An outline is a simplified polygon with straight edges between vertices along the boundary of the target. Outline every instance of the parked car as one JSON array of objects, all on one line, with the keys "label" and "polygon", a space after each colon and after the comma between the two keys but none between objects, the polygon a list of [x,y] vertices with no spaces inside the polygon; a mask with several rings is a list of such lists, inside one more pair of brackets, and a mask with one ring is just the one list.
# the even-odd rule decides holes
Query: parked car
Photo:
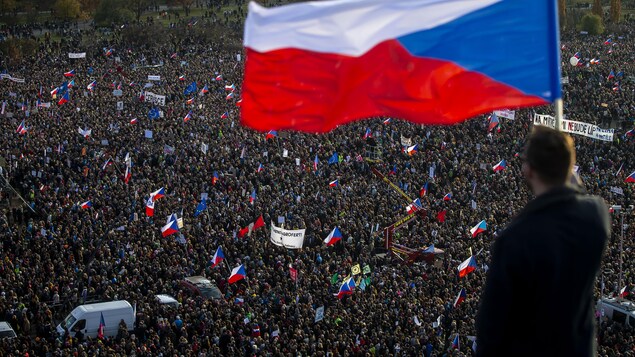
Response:
[{"label": "parked car", "polygon": [[175,298],[169,295],[163,294],[157,294],[155,296],[158,302],[162,305],[164,305],[170,307],[179,308],[180,304]]},{"label": "parked car", "polygon": [[191,276],[183,279],[180,284],[194,294],[199,295],[207,299],[221,299],[222,295],[221,292],[215,283],[202,276]]},{"label": "parked car", "polygon": [[597,308],[601,315],[619,323],[635,327],[635,303],[631,301],[618,298],[601,298],[598,302]]},{"label": "parked car", "polygon": [[9,323],[7,322],[2,321],[1,323],[0,321],[0,339],[4,339],[6,338],[10,339],[18,337],[17,336],[15,332]]}]

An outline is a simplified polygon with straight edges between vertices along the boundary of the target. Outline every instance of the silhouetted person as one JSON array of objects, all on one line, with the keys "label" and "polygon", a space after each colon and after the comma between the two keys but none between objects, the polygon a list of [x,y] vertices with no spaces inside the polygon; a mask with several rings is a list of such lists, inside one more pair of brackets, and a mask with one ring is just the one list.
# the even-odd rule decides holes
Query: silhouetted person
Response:
[{"label": "silhouetted person", "polygon": [[610,232],[609,210],[601,198],[583,194],[569,183],[575,158],[575,151],[572,139],[566,134],[544,127],[535,127],[529,138],[522,156],[522,172],[535,196],[496,239],[492,249],[492,259],[477,319],[477,356],[592,356],[596,354],[593,290],[595,280]]}]

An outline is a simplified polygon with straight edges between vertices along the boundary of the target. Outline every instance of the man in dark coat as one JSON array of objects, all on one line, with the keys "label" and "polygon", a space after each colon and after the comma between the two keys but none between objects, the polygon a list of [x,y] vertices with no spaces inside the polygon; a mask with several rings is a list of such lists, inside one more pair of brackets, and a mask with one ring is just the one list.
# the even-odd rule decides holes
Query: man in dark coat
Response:
[{"label": "man in dark coat", "polygon": [[575,158],[575,151],[572,139],[566,134],[543,127],[536,127],[529,137],[523,156],[522,171],[535,196],[509,225],[493,244],[492,259],[476,323],[477,335],[477,356],[592,356],[596,355],[593,287],[610,232],[610,221],[607,206],[601,198],[583,194],[569,183]]}]

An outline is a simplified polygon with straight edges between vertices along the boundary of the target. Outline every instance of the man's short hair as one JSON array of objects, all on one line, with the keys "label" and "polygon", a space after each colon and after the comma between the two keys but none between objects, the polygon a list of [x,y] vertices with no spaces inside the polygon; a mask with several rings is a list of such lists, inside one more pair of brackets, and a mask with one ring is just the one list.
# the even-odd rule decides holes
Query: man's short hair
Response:
[{"label": "man's short hair", "polygon": [[568,181],[572,171],[576,158],[575,150],[572,138],[568,135],[562,132],[543,126],[534,126],[525,146],[524,159],[537,174],[544,183],[552,185],[561,185]]}]

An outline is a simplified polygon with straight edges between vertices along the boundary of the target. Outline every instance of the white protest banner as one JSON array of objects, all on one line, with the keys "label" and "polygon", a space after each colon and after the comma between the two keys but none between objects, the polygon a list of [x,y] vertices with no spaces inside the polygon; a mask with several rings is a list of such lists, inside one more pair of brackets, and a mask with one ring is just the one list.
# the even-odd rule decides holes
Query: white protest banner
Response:
[{"label": "white protest banner", "polygon": [[623,188],[617,187],[610,187],[610,192],[621,195],[624,195]]},{"label": "white protest banner", "polygon": [[316,312],[314,322],[316,323],[324,319],[324,306],[322,306],[317,309],[316,308]]},{"label": "white protest banner", "polygon": [[159,75],[148,75],[148,80],[151,81],[159,81],[161,80],[161,76]]},{"label": "white protest banner", "polygon": [[145,100],[153,104],[163,106],[165,105],[166,96],[162,95],[160,95],[147,91],[144,92]]},{"label": "white protest banner", "polygon": [[302,248],[305,234],[305,229],[293,230],[288,230],[275,226],[272,221],[271,228],[271,240],[274,244],[278,245],[282,245],[290,249],[298,249]]},{"label": "white protest banner", "polygon": [[278,234],[274,234],[273,228],[274,230],[275,225],[271,221],[271,226],[272,228],[270,236],[270,239],[272,243],[278,246],[283,246],[282,235]]},{"label": "white protest banner", "polygon": [[[564,132],[580,135],[594,139],[604,141],[613,141],[614,129],[603,129],[593,124],[574,121],[570,120],[562,119],[561,124],[559,129]],[[534,114],[534,125],[546,126],[552,128],[556,128],[554,117],[548,115]]]},{"label": "white protest banner", "polygon": [[499,117],[508,118],[506,119],[514,120],[515,118],[515,110],[503,109],[501,110],[495,110],[494,113]]},{"label": "white protest banner", "polygon": [[124,109],[124,102],[122,101],[118,101],[116,104],[116,110],[120,111]]},{"label": "white protest banner", "polygon": [[86,52],[81,52],[83,53],[68,53],[69,60],[70,59],[75,59],[86,58]]},{"label": "white protest banner", "polygon": [[205,154],[207,153],[208,149],[208,145],[204,143],[202,143],[201,146],[201,151]]},{"label": "white protest banner", "polygon": [[20,78],[13,77],[9,74],[3,73],[4,74],[0,74],[0,79],[8,79],[14,82],[19,83],[25,83],[25,79],[18,79]]}]

